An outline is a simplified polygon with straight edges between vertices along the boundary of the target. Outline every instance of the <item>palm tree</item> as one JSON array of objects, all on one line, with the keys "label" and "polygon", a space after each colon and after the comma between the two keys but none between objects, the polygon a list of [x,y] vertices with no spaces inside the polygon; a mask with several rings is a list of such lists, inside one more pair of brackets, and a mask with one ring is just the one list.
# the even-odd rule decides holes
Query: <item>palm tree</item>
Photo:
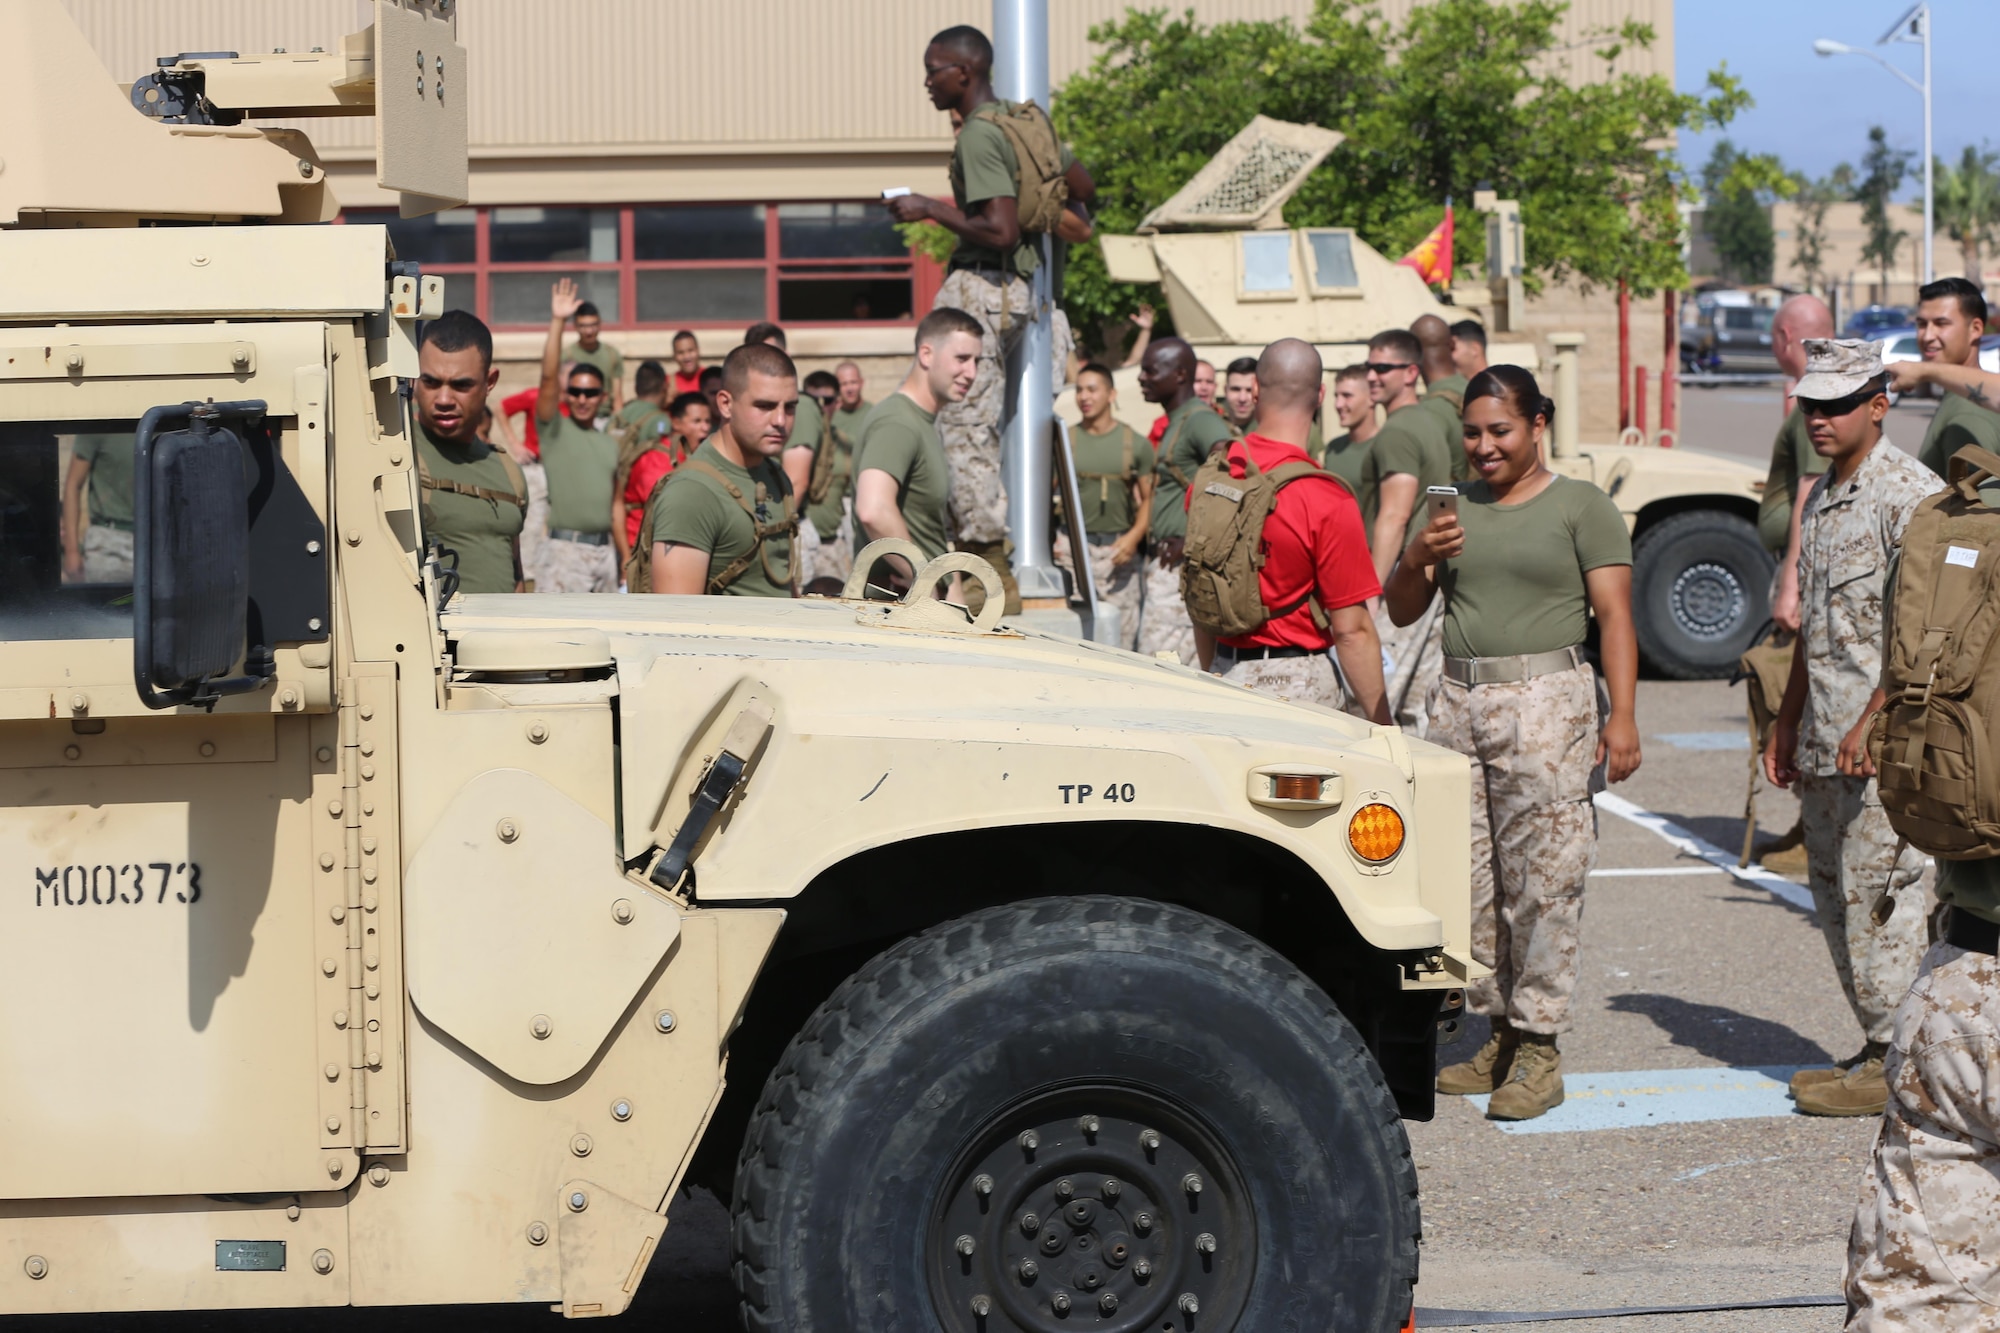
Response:
[{"label": "palm tree", "polygon": [[2000,230],[2000,169],[2000,154],[1967,144],[1956,169],[1939,159],[1935,168],[1935,210],[1939,226],[1962,248],[1965,275],[1976,283],[1981,281],[1981,250],[1994,242],[1996,230]]}]

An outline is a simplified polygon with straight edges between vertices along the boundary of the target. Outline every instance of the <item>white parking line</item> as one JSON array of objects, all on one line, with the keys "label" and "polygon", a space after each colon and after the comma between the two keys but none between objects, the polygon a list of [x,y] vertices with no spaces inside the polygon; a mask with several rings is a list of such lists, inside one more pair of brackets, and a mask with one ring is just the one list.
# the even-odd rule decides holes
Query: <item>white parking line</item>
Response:
[{"label": "white parking line", "polygon": [[1782,901],[1805,910],[1813,910],[1813,899],[1806,888],[1756,865],[1738,868],[1735,856],[1669,820],[1611,792],[1601,792],[1594,798],[1597,808],[1649,830],[1684,853],[1697,857],[1744,883],[1764,889]]},{"label": "white parking line", "polygon": [[1590,873],[1592,877],[1633,877],[1714,875],[1724,873],[1722,868],[1708,865],[1698,866],[1655,867],[1628,867],[1593,869]]}]

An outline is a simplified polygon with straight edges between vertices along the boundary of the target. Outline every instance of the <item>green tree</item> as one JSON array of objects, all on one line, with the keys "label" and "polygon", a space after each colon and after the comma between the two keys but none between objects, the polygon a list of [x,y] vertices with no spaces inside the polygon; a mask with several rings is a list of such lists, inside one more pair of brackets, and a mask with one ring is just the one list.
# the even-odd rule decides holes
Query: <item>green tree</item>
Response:
[{"label": "green tree", "polygon": [[1956,168],[1939,159],[1934,165],[1934,209],[1938,225],[1961,247],[1965,275],[1977,283],[1980,279],[1982,249],[1992,244],[2000,221],[2000,155],[1967,144]]},{"label": "green tree", "polygon": [[[1557,26],[1566,5],[1547,0],[1501,5],[1482,0],[1433,0],[1394,25],[1356,0],[1317,0],[1303,27],[1282,20],[1199,25],[1191,14],[1134,11],[1091,30],[1099,54],[1054,98],[1057,126],[1097,177],[1099,231],[1122,234],[1176,190],[1256,113],[1339,129],[1348,139],[1287,205],[1291,225],[1348,225],[1385,254],[1401,254],[1438,223],[1446,197],[1465,201],[1482,185],[1522,201],[1531,285],[1575,279],[1587,285],[1626,282],[1639,294],[1683,284],[1678,206],[1687,191],[1662,143],[1676,132],[1724,124],[1750,101],[1726,68],[1711,73],[1705,95],[1679,95],[1667,78],[1611,75],[1573,87],[1564,74],[1576,62],[1607,66],[1628,45],[1650,45],[1654,33],[1641,23],[1599,33],[1580,51],[1563,44]],[[1085,330],[1160,298],[1156,290],[1109,282],[1096,246],[1073,252],[1064,295],[1074,326]],[[1484,228],[1468,224],[1457,229],[1455,260],[1465,266],[1483,260]]]},{"label": "green tree", "polygon": [[1832,203],[1852,200],[1854,172],[1849,164],[1841,163],[1831,172],[1817,180],[1810,180],[1802,175],[1795,177],[1793,198],[1797,206],[1794,263],[1805,278],[1808,289],[1825,290],[1829,281],[1825,266],[1825,250],[1827,242],[1826,215]]},{"label": "green tree", "polygon": [[1770,211],[1772,199],[1792,194],[1797,186],[1773,155],[1742,155],[1728,138],[1718,140],[1700,176],[1707,201],[1703,226],[1715,248],[1724,280],[1741,283],[1770,283],[1777,253]]},{"label": "green tree", "polygon": [[1880,270],[1883,296],[1886,300],[1890,269],[1908,233],[1894,226],[1888,211],[1894,195],[1907,176],[1912,154],[1889,146],[1884,128],[1874,125],[1869,132],[1869,147],[1861,162],[1862,177],[1855,189],[1855,197],[1862,203],[1862,219],[1867,235],[1861,254],[1862,260],[1875,262]]}]

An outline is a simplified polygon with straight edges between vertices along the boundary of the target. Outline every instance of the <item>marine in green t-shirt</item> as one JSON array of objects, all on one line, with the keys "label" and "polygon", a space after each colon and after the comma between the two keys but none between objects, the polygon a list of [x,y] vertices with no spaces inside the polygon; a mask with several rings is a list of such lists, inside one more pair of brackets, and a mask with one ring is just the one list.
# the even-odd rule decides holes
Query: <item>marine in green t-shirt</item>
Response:
[{"label": "marine in green t-shirt", "polygon": [[1345,433],[1326,443],[1321,457],[1317,460],[1325,470],[1341,478],[1358,498],[1361,493],[1363,476],[1368,455],[1374,442],[1373,437],[1366,441],[1356,442],[1351,434]]},{"label": "marine in green t-shirt", "polygon": [[1448,441],[1453,481],[1462,481],[1470,478],[1470,468],[1462,446],[1462,409],[1464,393],[1469,382],[1465,376],[1453,374],[1431,383],[1417,405],[1433,415]]},{"label": "marine in green t-shirt", "polygon": [[1168,424],[1160,442],[1155,469],[1155,485],[1150,536],[1154,541],[1184,537],[1187,531],[1185,493],[1194,476],[1215,445],[1236,438],[1233,429],[1216,411],[1192,396],[1168,414]]},{"label": "marine in green t-shirt", "polygon": [[1942,478],[1946,478],[1951,457],[1967,445],[1975,445],[1990,452],[2000,453],[2000,415],[1956,393],[1944,392],[1919,450],[1918,460]]},{"label": "marine in green t-shirt", "polygon": [[887,397],[869,413],[854,451],[853,470],[856,477],[869,470],[879,470],[895,480],[898,488],[897,505],[910,537],[928,561],[946,552],[949,538],[947,510],[950,488],[949,466],[933,412],[924,411],[910,396],[900,391]]},{"label": "marine in green t-shirt", "polygon": [[1759,503],[1758,532],[1763,547],[1782,560],[1789,543],[1791,517],[1799,482],[1804,478],[1818,475],[1827,470],[1828,462],[1813,449],[1802,410],[1795,407],[1781,425],[1774,442],[1770,466]]},{"label": "marine in green t-shirt", "polygon": [[[602,418],[611,415],[615,407],[623,404],[624,358],[618,349],[598,337],[601,319],[594,304],[585,301],[574,316],[579,338],[563,348],[562,360],[575,364],[587,364],[596,367],[604,377],[605,396],[601,399],[597,415]],[[589,348],[583,344],[587,341],[593,343]]]},{"label": "marine in green t-shirt", "polygon": [[609,532],[612,502],[619,459],[619,446],[615,437],[560,415],[553,420],[539,422],[539,447],[549,493],[548,525],[552,533],[558,530],[592,534]]},{"label": "marine in green t-shirt", "polygon": [[525,477],[502,451],[478,439],[464,442],[438,438],[420,425],[417,435],[423,531],[441,547],[455,552],[460,591],[467,593],[512,593],[520,583],[518,545],[527,501]]},{"label": "marine in green t-shirt", "polygon": [[1080,427],[1070,433],[1086,534],[1121,536],[1132,529],[1134,522],[1132,491],[1136,484],[1154,474],[1155,452],[1148,439],[1122,422],[1114,422],[1109,430],[1096,432]]},{"label": "marine in green t-shirt", "polygon": [[779,460],[773,456],[748,469],[725,457],[712,436],[654,489],[645,523],[654,544],[684,545],[709,554],[707,592],[726,595],[789,599],[793,595],[795,531],[785,522],[791,487]]},{"label": "marine in green t-shirt", "polygon": [[1415,476],[1418,490],[1402,539],[1403,543],[1428,520],[1422,496],[1428,487],[1453,484],[1453,454],[1464,456],[1461,439],[1448,437],[1436,409],[1425,410],[1422,399],[1391,411],[1372,441],[1362,465],[1362,481],[1359,497],[1365,521],[1372,536],[1383,478],[1398,474]]},{"label": "marine in green t-shirt", "polygon": [[1590,614],[1585,574],[1594,568],[1632,564],[1631,541],[1623,518],[1610,497],[1593,485],[1558,475],[1539,493],[1519,504],[1499,504],[1485,481],[1459,482],[1458,518],[1466,536],[1463,555],[1437,565],[1437,584],[1445,599],[1443,645],[1446,655],[1463,658],[1526,655],[1563,649],[1583,642]]},{"label": "marine in green t-shirt", "polygon": [[91,523],[129,532],[133,525],[134,432],[102,434],[81,434],[75,437],[72,447],[72,459],[89,465],[87,495]]}]

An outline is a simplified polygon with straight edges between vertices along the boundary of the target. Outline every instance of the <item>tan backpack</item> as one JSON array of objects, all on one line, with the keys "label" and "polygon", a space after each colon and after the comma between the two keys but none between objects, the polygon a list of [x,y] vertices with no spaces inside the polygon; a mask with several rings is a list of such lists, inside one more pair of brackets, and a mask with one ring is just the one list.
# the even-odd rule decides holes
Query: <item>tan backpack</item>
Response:
[{"label": "tan backpack", "polygon": [[971,113],[973,118],[986,119],[1002,129],[1017,158],[1017,209],[1021,232],[1054,234],[1067,204],[1069,189],[1059,141],[1047,113],[1032,101],[1020,102],[995,101],[983,104]]},{"label": "tan backpack", "polygon": [[1262,532],[1281,490],[1296,481],[1315,478],[1346,488],[1341,479],[1304,460],[1285,463],[1267,472],[1260,470],[1246,448],[1244,456],[1245,475],[1239,479],[1231,476],[1228,451],[1212,453],[1196,473],[1190,494],[1180,591],[1192,623],[1221,639],[1250,635],[1267,623],[1310,603],[1315,624],[1325,630],[1331,620],[1312,592],[1284,607],[1268,607],[1262,602],[1259,576],[1267,555]]},{"label": "tan backpack", "polygon": [[2000,510],[1983,501],[1976,483],[2000,478],[2000,457],[1972,445],[1954,455],[1952,487],[1919,503],[1903,535],[1894,599],[1887,615],[1882,685],[1888,700],[1871,724],[1867,746],[1877,769],[1880,798],[1892,826],[1913,847],[1940,858],[1966,861],[2000,856],[2000,663],[1991,652],[2000,633]]}]

